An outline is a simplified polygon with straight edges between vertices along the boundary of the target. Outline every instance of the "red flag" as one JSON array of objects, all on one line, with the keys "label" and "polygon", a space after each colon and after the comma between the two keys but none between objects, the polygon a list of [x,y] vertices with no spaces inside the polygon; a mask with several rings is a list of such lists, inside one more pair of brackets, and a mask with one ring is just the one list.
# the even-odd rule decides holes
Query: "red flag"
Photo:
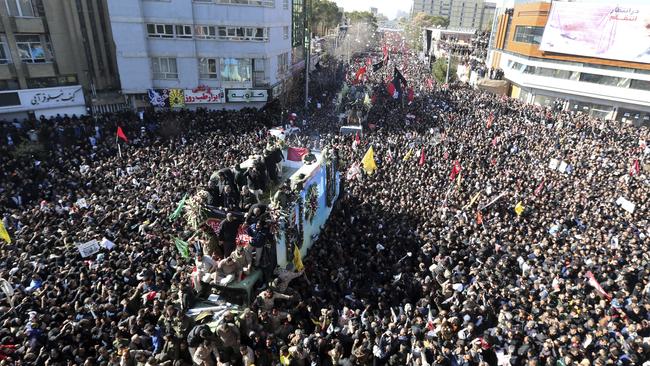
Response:
[{"label": "red flag", "polygon": [[355,82],[359,82],[361,77],[365,74],[366,70],[366,66],[362,66],[356,73],[355,76]]},{"label": "red flag", "polygon": [[383,56],[384,56],[384,60],[386,63],[386,59],[388,58],[388,49],[386,45],[385,44],[382,48]]},{"label": "red flag", "polygon": [[385,160],[388,163],[392,163],[394,159],[393,156],[392,152],[389,147]]},{"label": "red flag", "polygon": [[488,129],[491,127],[494,120],[494,115],[492,112],[488,118],[486,126],[487,130]]},{"label": "red flag", "polygon": [[305,148],[299,148],[289,147],[288,150],[287,155],[287,159],[293,161],[302,161],[302,157],[307,153],[307,149]]},{"label": "red flag", "polygon": [[536,196],[540,194],[543,188],[545,181],[545,177],[544,177],[536,189],[535,188],[534,195]]},{"label": "red flag", "polygon": [[639,160],[637,159],[635,159],[631,167],[630,172],[629,171],[630,176],[638,175],[640,173],[640,169]]},{"label": "red flag", "polygon": [[421,154],[419,162],[419,166],[423,166],[425,163],[425,152],[423,147],[421,150]]},{"label": "red flag", "polygon": [[476,218],[477,224],[481,225],[483,222],[483,216],[481,212],[479,211],[477,211]]},{"label": "red flag", "polygon": [[410,88],[409,87],[407,96],[408,100],[409,103],[413,102],[414,98],[414,93],[413,88]]},{"label": "red flag", "polygon": [[121,127],[119,125],[117,128],[117,137],[118,137],[124,141],[128,143],[128,140]]},{"label": "red flag", "polygon": [[430,78],[426,80],[428,88],[431,89],[433,89],[433,83],[432,78],[431,80]]},{"label": "red flag", "polygon": [[590,285],[595,288],[596,292],[603,297],[608,298],[606,299],[611,300],[612,296],[606,292],[595,278],[595,277],[591,271],[586,272],[586,277],[588,278],[589,282]]},{"label": "red flag", "polygon": [[453,181],[456,177],[459,172],[460,174],[461,168],[461,166],[458,160],[455,160],[453,164],[450,176],[450,181]]},{"label": "red flag", "polygon": [[388,85],[388,92],[391,97],[395,94],[396,90],[394,85],[391,81]]}]

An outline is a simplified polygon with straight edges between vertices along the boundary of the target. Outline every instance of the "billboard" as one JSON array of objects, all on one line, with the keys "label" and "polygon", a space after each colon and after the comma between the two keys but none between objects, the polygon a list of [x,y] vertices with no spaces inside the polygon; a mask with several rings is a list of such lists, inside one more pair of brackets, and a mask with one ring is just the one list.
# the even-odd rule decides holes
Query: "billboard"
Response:
[{"label": "billboard", "polygon": [[650,63],[650,5],[622,5],[599,3],[554,2],[545,28],[540,46],[541,51],[552,52],[642,63]]}]

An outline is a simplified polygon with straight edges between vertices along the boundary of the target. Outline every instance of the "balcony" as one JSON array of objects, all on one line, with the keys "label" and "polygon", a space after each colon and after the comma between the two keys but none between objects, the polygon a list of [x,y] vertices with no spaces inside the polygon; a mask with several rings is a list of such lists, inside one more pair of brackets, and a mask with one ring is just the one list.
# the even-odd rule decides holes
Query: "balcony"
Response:
[{"label": "balcony", "polygon": [[24,65],[27,71],[27,77],[31,78],[48,77],[56,76],[55,68],[53,63],[26,63],[22,65]]},{"label": "balcony", "polygon": [[25,33],[38,34],[45,33],[45,27],[42,18],[38,17],[11,17],[11,22],[14,29],[16,33]]},{"label": "balcony", "polygon": [[15,68],[13,64],[0,64],[0,80],[13,79],[15,78]]}]

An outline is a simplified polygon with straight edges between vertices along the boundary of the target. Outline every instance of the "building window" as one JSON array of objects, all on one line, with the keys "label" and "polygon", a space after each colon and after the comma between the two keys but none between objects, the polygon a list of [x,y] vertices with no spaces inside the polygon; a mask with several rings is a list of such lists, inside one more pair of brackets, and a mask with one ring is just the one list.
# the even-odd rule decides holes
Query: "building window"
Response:
[{"label": "building window", "polygon": [[214,0],[219,4],[223,4],[242,5],[262,6],[267,7],[275,7],[275,0]]},{"label": "building window", "polygon": [[192,26],[188,25],[176,25],[175,28],[175,34],[177,38],[181,38],[190,39],[192,38]]},{"label": "building window", "polygon": [[147,32],[149,37],[154,38],[174,38],[174,25],[158,24],[147,24]]},{"label": "building window", "polygon": [[[21,61],[25,63],[41,63],[46,62],[49,58],[45,51],[46,46],[49,50],[49,43],[46,38],[44,42],[39,35],[15,35],[16,43]],[[47,45],[44,47],[44,43]]]},{"label": "building window", "polygon": [[214,26],[196,26],[195,29],[195,37],[199,39],[216,39],[216,27]]},{"label": "building window", "polygon": [[[650,91],[650,81],[642,80],[632,79],[630,84],[630,88],[634,89]],[[0,62],[1,64],[1,59]]]},{"label": "building window", "polygon": [[594,83],[603,85],[616,86],[622,86],[618,84],[620,84],[623,82],[623,78],[594,74],[581,72],[579,77],[579,81],[584,82]]},{"label": "building window", "polygon": [[11,62],[10,56],[9,58],[10,53],[7,47],[7,44],[4,38],[4,36],[0,36],[0,64],[7,64]]},{"label": "building window", "polygon": [[32,0],[4,0],[8,14],[15,17],[32,17],[39,16],[35,10],[34,4],[32,4]]},{"label": "building window", "polygon": [[303,45],[305,40],[305,31],[303,15],[303,6],[304,0],[293,0],[292,7],[292,47],[295,47]]},{"label": "building window", "polygon": [[289,28],[288,26],[284,26],[283,29],[283,39],[288,39],[289,35]]},{"label": "building window", "polygon": [[175,58],[162,57],[152,58],[153,78],[158,80],[169,79],[178,79],[178,74],[176,60]]},{"label": "building window", "polygon": [[65,76],[53,77],[33,78],[29,78],[26,80],[28,88],[41,88],[61,86],[71,86],[78,85],[78,81],[76,75],[69,75]]},{"label": "building window", "polygon": [[516,26],[515,31],[514,41],[524,43],[535,44],[540,45],[544,30],[544,27],[530,26]]},{"label": "building window", "polygon": [[268,28],[256,27],[239,27],[219,26],[218,29],[218,38],[224,40],[254,41],[268,41]]},{"label": "building window", "polygon": [[278,70],[278,75],[283,75],[287,73],[288,72],[289,62],[288,53],[284,53],[277,56]]},{"label": "building window", "polygon": [[221,77],[222,81],[233,82],[247,82],[251,81],[252,73],[252,66],[251,59],[229,58],[222,58],[220,64],[220,69]]},{"label": "building window", "polygon": [[218,63],[217,59],[209,58],[199,58],[199,75],[200,79],[218,79],[218,74],[217,67]]},{"label": "building window", "polygon": [[266,82],[266,60],[264,59],[254,59],[253,61],[254,85],[257,86],[263,86]]}]

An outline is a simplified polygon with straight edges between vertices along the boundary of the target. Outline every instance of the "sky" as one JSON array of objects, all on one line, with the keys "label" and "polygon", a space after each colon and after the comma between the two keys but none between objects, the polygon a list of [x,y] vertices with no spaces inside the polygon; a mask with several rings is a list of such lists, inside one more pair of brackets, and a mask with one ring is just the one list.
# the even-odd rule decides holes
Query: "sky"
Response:
[{"label": "sky", "polygon": [[352,11],[356,10],[361,11],[369,11],[370,7],[374,7],[378,8],[379,13],[383,14],[390,19],[394,18],[399,10],[409,13],[412,5],[412,0],[335,0],[338,6],[342,6],[347,11]]}]

